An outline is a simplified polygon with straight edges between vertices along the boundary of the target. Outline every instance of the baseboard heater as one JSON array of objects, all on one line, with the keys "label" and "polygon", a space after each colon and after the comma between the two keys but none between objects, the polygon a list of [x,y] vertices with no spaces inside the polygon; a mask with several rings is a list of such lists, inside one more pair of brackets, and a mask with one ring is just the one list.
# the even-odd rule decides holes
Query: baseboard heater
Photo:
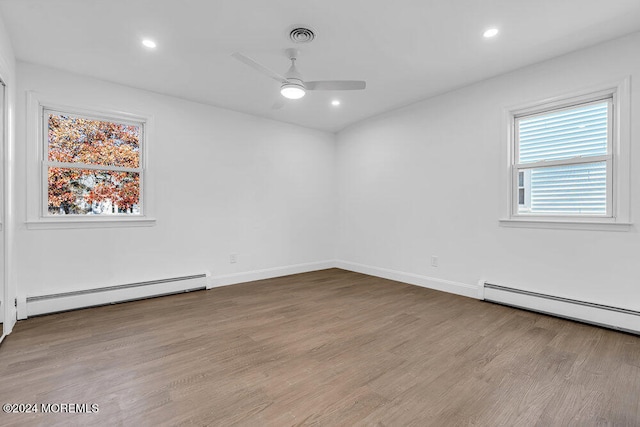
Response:
[{"label": "baseboard heater", "polygon": [[22,319],[33,316],[71,310],[112,304],[160,296],[206,289],[207,279],[207,273],[147,281],[76,291],[26,297],[26,306],[24,311],[19,309],[18,318]]},{"label": "baseboard heater", "polygon": [[604,327],[640,335],[640,312],[632,310],[600,304],[538,293],[484,282],[483,286],[484,300],[490,302],[516,307]]}]

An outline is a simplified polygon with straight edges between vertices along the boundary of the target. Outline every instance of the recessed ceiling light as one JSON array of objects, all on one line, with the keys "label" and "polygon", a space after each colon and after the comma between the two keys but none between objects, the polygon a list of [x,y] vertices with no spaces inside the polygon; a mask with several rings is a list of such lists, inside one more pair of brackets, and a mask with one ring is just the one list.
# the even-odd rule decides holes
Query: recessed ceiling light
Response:
[{"label": "recessed ceiling light", "polygon": [[332,100],[331,105],[336,106],[338,106],[342,103],[338,100]]},{"label": "recessed ceiling light", "polygon": [[499,32],[500,31],[496,28],[488,28],[483,34],[484,37],[487,38],[491,38],[496,36]]},{"label": "recessed ceiling light", "polygon": [[150,39],[143,39],[142,42],[143,45],[148,48],[153,49],[157,47],[156,43],[152,40]]}]

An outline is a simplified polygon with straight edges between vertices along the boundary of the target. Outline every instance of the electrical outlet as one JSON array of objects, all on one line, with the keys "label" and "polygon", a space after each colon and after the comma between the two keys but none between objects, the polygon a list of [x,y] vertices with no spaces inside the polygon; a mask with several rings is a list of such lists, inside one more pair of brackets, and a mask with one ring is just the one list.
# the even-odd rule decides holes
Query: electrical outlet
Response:
[{"label": "electrical outlet", "polygon": [[431,265],[434,267],[438,267],[438,257],[436,256],[431,256]]},{"label": "electrical outlet", "polygon": [[239,262],[238,261],[238,255],[236,254],[230,254],[229,259],[231,264]]}]

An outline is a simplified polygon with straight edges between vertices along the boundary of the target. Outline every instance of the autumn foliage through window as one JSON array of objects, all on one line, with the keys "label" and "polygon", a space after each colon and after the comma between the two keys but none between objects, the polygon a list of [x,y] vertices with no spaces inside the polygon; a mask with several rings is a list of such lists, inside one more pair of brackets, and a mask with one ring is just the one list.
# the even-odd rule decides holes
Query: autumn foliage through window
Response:
[{"label": "autumn foliage through window", "polygon": [[134,124],[85,118],[64,113],[45,111],[45,117],[47,121],[47,209],[49,215],[59,215],[72,214],[79,215],[140,214],[141,167],[140,148],[142,124]]}]

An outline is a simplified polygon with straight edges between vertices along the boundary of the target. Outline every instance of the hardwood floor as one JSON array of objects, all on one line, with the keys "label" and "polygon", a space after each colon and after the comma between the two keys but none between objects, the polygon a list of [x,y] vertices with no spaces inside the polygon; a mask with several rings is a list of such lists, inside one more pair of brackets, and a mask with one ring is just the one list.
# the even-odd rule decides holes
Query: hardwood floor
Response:
[{"label": "hardwood floor", "polygon": [[0,348],[0,403],[97,403],[100,412],[84,414],[0,414],[0,425],[220,425],[327,425],[429,426],[470,425],[489,426],[640,425],[640,337],[341,270],[333,269],[179,295],[39,317],[19,322]]}]

